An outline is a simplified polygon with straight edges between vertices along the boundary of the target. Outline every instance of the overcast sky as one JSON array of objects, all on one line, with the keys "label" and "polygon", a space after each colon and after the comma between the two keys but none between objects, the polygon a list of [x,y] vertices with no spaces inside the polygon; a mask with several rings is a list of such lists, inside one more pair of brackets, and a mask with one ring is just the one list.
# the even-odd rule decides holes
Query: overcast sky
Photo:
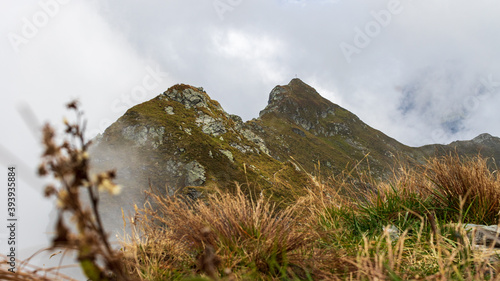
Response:
[{"label": "overcast sky", "polygon": [[[447,143],[459,139],[470,139],[483,132],[500,136],[500,54],[500,5],[494,0],[421,0],[417,1],[397,0],[184,0],[180,1],[156,0],[103,0],[95,1],[55,0],[27,1],[0,1],[0,88],[2,92],[0,134],[0,155],[4,166],[12,163],[21,167],[22,183],[39,192],[31,174],[38,161],[39,145],[34,128],[45,121],[60,123],[65,113],[64,104],[75,97],[80,100],[89,120],[89,133],[93,135],[101,132],[133,105],[149,100],[178,82],[203,87],[212,98],[218,100],[227,112],[239,115],[245,120],[255,118],[266,105],[269,93],[274,86],[286,84],[296,76],[315,88],[324,97],[356,114],[367,124],[408,145],[417,146],[433,143]],[[33,211],[27,204],[20,207],[26,222],[20,234],[26,248],[34,243],[25,229],[43,232],[47,219],[44,215],[33,222]],[[21,191],[22,200],[42,200],[31,193]]]}]

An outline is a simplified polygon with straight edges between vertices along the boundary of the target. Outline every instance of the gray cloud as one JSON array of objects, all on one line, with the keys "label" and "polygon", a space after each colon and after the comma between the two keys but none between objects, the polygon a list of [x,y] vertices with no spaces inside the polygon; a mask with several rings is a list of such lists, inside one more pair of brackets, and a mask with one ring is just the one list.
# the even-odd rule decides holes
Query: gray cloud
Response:
[{"label": "gray cloud", "polygon": [[[47,120],[59,123],[65,113],[63,104],[74,97],[80,99],[89,118],[89,128],[93,134],[101,132],[133,105],[150,99],[175,83],[186,83],[202,87],[229,112],[250,119],[258,116],[258,112],[265,107],[270,90],[277,84],[285,84],[296,75],[317,89],[323,96],[355,113],[365,122],[406,144],[417,146],[436,142],[447,143],[457,139],[468,139],[485,132],[499,136],[500,76],[499,5],[492,1],[440,0],[374,0],[288,1],[284,0],[134,1],[130,0],[84,1],[42,0],[40,1],[1,2],[0,49],[1,67],[0,86],[3,93],[0,105],[2,138],[0,144],[26,163],[31,163],[34,172],[40,150],[39,141],[35,140],[16,109],[19,103],[27,103],[41,122]],[[340,47],[343,43],[356,47],[356,52],[347,57]],[[28,200],[41,200],[29,189],[21,195]]]},{"label": "gray cloud", "polygon": [[[500,42],[496,38],[498,21],[496,16],[499,8],[487,1],[472,3],[464,1],[232,1],[220,0],[195,5],[192,1],[169,3],[151,1],[146,4],[128,1],[118,9],[111,9],[117,1],[108,1],[101,14],[119,34],[123,34],[132,47],[144,56],[158,62],[171,73],[174,81],[204,86],[229,112],[239,114],[245,119],[252,119],[264,107],[268,92],[274,85],[286,83],[296,75],[319,89],[327,91],[323,95],[356,113],[369,124],[410,145],[421,145],[431,142],[448,142],[456,138],[471,137],[482,132],[469,126],[469,119],[480,117],[467,111],[465,115],[461,107],[474,93],[474,88],[480,78],[492,74],[498,78],[498,56],[494,56]],[[368,35],[369,44],[351,56],[350,64],[339,46],[342,42],[354,45],[358,29],[364,33],[371,32],[373,36]],[[419,108],[407,113],[401,112],[402,101],[409,94]],[[397,12],[384,19],[384,11],[390,11],[391,5],[397,7]],[[445,134],[438,139],[432,135],[434,130],[443,130]],[[410,93],[406,90],[417,82],[420,90]],[[492,127],[489,132],[499,134]]]}]

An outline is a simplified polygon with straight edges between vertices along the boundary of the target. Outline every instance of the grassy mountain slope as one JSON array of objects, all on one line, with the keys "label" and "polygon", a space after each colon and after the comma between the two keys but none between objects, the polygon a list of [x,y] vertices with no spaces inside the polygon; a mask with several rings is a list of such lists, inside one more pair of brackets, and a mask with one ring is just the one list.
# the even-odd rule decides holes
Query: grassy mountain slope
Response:
[{"label": "grassy mountain slope", "polygon": [[235,188],[235,182],[244,183],[251,182],[254,190],[261,191],[272,187],[277,180],[282,180],[295,186],[307,183],[306,174],[298,172],[293,164],[279,161],[271,157],[262,140],[249,129],[238,116],[229,115],[201,89],[186,85],[175,85],[162,94],[151,100],[131,108],[116,122],[107,129],[99,140],[93,151],[97,158],[95,165],[99,168],[117,167],[119,174],[119,181],[125,184],[125,193],[138,199],[138,192],[148,188],[150,182],[163,193],[172,193],[179,189],[193,197],[201,196],[198,187],[203,186],[206,191],[215,188]]},{"label": "grassy mountain slope", "polygon": [[388,173],[396,157],[401,154],[412,159],[420,159],[424,156],[420,151],[404,145],[362,122],[356,115],[322,97],[311,87],[298,79],[293,79],[288,85],[275,87],[271,92],[268,106],[261,113],[258,119],[248,123],[255,128],[262,128],[256,131],[265,141],[273,156],[280,160],[284,160],[291,156],[304,166],[308,171],[312,171],[319,161],[325,172],[340,173],[349,163],[354,164],[365,158],[361,165],[367,170],[369,165],[372,174],[378,177],[382,177]]},{"label": "grassy mountain slope", "polygon": [[252,183],[253,190],[258,192],[268,190],[278,198],[286,197],[306,184],[309,178],[298,167],[308,172],[314,172],[319,166],[323,175],[336,174],[356,165],[376,179],[385,179],[390,174],[396,160],[422,164],[427,157],[455,152],[464,155],[476,155],[479,151],[485,156],[491,156],[500,159],[500,139],[483,134],[471,141],[455,142],[449,145],[431,145],[415,148],[404,145],[364,123],[356,115],[324,98],[313,88],[298,79],[292,79],[288,85],[277,86],[271,91],[268,104],[259,117],[244,123],[239,116],[227,114],[217,101],[212,100],[203,89],[183,84],[175,85],[157,97],[131,108],[99,138],[93,152],[96,157],[95,166],[104,168],[115,167],[131,198],[137,198],[150,184],[166,194],[179,190],[193,197],[201,197],[201,190],[213,190],[217,188],[234,188],[236,183]]}]

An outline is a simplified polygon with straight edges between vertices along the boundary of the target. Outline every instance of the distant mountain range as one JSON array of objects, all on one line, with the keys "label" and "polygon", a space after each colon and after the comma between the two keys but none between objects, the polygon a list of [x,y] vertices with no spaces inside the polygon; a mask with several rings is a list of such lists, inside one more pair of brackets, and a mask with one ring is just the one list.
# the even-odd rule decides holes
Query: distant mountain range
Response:
[{"label": "distant mountain range", "polygon": [[[462,155],[476,155],[480,153],[484,156],[500,160],[500,139],[484,133],[470,141],[459,141],[446,145],[428,145],[420,147],[409,147],[367,125],[354,114],[322,97],[317,91],[299,79],[292,79],[288,85],[277,86],[270,92],[268,104],[260,113],[258,118],[245,122],[238,116],[229,114],[201,88],[180,84],[173,86],[159,96],[131,108],[100,136],[96,138],[92,153],[95,169],[116,168],[120,182],[124,185],[124,196],[133,200],[144,197],[143,192],[150,184],[164,193],[182,192],[192,197],[199,197],[204,190],[234,188],[235,182],[250,183],[257,190],[272,190],[277,181],[288,184],[292,188],[300,188],[307,184],[308,179],[304,172],[321,171],[323,175],[336,174],[359,162],[358,168],[368,171],[377,179],[384,179],[390,174],[396,159],[413,163],[422,163],[430,156],[456,152]],[[286,191],[272,191],[277,196],[285,196]]]}]

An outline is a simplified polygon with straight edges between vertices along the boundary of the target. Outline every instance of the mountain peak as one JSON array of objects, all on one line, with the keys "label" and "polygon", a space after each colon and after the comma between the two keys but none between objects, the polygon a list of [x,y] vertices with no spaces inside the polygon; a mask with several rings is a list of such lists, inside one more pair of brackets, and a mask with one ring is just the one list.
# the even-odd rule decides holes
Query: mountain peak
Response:
[{"label": "mountain peak", "polygon": [[479,135],[473,139],[472,138],[472,142],[481,144],[484,143],[488,142],[494,139],[495,138],[491,135],[487,133],[484,133]]},{"label": "mountain peak", "polygon": [[297,78],[293,78],[287,85],[279,85],[273,88],[269,95],[268,104],[265,109],[260,112],[261,117],[269,113],[294,114],[301,110],[326,112],[332,109],[334,105],[329,101],[324,98],[312,87]]},{"label": "mountain peak", "polygon": [[170,99],[180,103],[184,105],[186,109],[202,107],[207,108],[211,105],[220,110],[222,110],[222,108],[218,102],[211,99],[207,94],[202,87],[196,87],[184,84],[176,84],[168,89],[162,94],[164,98]]},{"label": "mountain peak", "polygon": [[300,79],[298,78],[293,78],[289,83],[288,85],[290,86],[293,85],[302,85],[309,86]]}]

